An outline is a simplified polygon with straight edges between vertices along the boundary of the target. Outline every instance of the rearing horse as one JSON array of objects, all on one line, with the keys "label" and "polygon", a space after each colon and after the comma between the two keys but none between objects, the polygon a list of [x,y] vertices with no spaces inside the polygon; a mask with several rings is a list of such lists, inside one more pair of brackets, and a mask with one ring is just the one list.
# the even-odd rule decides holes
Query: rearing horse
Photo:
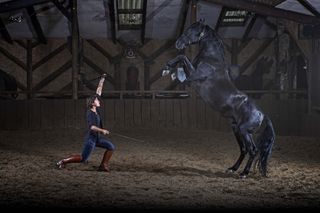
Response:
[{"label": "rearing horse", "polygon": [[[275,132],[271,121],[255,104],[246,94],[238,90],[231,81],[229,77],[224,59],[223,43],[218,37],[215,31],[207,25],[204,24],[204,20],[202,19],[188,27],[184,32],[177,40],[175,44],[176,48],[180,50],[192,44],[199,43],[199,52],[191,63],[187,56],[183,55],[179,55],[167,63],[166,72],[163,72],[163,75],[174,72],[174,67],[180,62],[184,63],[187,73],[184,73],[186,79],[206,103],[216,110],[220,112],[223,116],[231,119],[232,129],[240,148],[240,156],[232,167],[228,168],[227,172],[234,172],[238,170],[247,153],[250,155],[244,169],[240,174],[240,178],[246,178],[255,160],[259,166],[261,175],[266,177],[267,173],[267,165],[275,139]],[[254,142],[253,133],[257,132],[263,125],[264,129],[257,139],[257,146]]]}]

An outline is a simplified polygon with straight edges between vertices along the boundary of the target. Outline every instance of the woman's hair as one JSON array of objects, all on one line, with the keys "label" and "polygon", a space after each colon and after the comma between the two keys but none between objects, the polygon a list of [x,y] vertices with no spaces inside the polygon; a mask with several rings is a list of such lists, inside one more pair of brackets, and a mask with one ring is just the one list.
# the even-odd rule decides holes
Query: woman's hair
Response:
[{"label": "woman's hair", "polygon": [[87,108],[90,109],[91,109],[94,102],[97,97],[100,102],[100,96],[98,94],[94,94],[96,95],[91,96],[86,99],[87,104]]}]

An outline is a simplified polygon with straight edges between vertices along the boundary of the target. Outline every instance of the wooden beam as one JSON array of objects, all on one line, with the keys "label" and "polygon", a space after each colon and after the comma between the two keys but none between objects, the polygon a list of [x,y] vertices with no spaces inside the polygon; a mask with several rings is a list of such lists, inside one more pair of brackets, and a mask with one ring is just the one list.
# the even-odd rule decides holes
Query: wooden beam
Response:
[{"label": "wooden beam", "polygon": [[113,43],[116,44],[116,29],[115,25],[116,19],[115,15],[114,0],[110,0],[108,1],[109,15],[111,26],[110,25],[111,31],[111,35]]},{"label": "wooden beam", "polygon": [[197,20],[197,2],[196,0],[192,0],[191,7],[191,23],[195,23]]},{"label": "wooden beam", "polygon": [[72,80],[73,84],[72,91],[72,99],[77,100],[78,98],[78,76],[80,67],[79,64],[79,38],[78,16],[77,13],[77,0],[69,0],[69,4],[73,6],[71,6],[72,20],[71,24],[72,30]]},{"label": "wooden beam", "polygon": [[269,39],[264,41],[262,45],[257,49],[256,50],[241,66],[239,70],[240,75],[256,60],[259,56],[259,55],[263,53],[263,52],[272,42],[275,38],[271,39]]},{"label": "wooden beam", "polygon": [[162,70],[158,71],[157,70],[156,74],[155,74],[151,77],[149,81],[150,85],[154,83],[156,81],[162,77]]},{"label": "wooden beam", "polygon": [[25,43],[21,40],[15,40],[16,43],[25,49],[27,49],[27,47]]},{"label": "wooden beam", "polygon": [[222,6],[220,12],[219,17],[216,23],[215,27],[215,31],[218,32],[219,30],[220,25],[224,12],[226,8]]},{"label": "wooden beam", "polygon": [[28,92],[27,97],[28,99],[32,99],[33,95],[32,93],[33,77],[32,57],[32,42],[31,40],[27,40],[27,72],[27,90]]},{"label": "wooden beam", "polygon": [[302,5],[313,14],[317,17],[320,18],[320,14],[308,1],[304,0],[298,0],[298,2]]},{"label": "wooden beam", "polygon": [[239,46],[238,47],[238,53],[239,53],[250,43],[252,39],[250,38],[251,39],[247,39],[243,41],[242,39],[241,42]]},{"label": "wooden beam", "polygon": [[36,41],[32,43],[32,48],[34,48],[40,44],[40,42],[38,41]]},{"label": "wooden beam", "polygon": [[12,61],[23,69],[23,70],[27,70],[26,64],[21,61],[16,57],[14,56],[9,52],[7,50],[0,46],[0,52]]},{"label": "wooden beam", "polygon": [[231,53],[232,51],[231,46],[226,43],[224,43],[226,42],[222,40],[223,44],[223,45],[227,51]]},{"label": "wooden beam", "polygon": [[42,89],[44,87],[49,83],[55,79],[67,70],[71,68],[72,66],[72,62],[73,61],[69,60],[68,61],[55,71],[53,72],[40,82],[32,89],[35,91]]},{"label": "wooden beam", "polygon": [[67,43],[65,43],[61,45],[50,53],[41,59],[33,65],[33,70],[35,70],[42,65],[52,58],[57,55],[65,49],[67,48]]},{"label": "wooden beam", "polygon": [[17,85],[17,87],[23,91],[26,91],[27,89],[20,81],[16,79]]},{"label": "wooden beam", "polygon": [[[106,73],[106,71],[101,68],[88,58],[86,56],[82,55],[83,59],[83,62],[87,64],[89,66],[96,72],[101,75]],[[115,85],[115,82],[113,78],[109,75],[107,75],[106,80],[110,82],[113,85]]]},{"label": "wooden beam", "polygon": [[257,17],[256,13],[251,19],[250,22],[246,28],[246,29],[243,35],[241,40],[243,41],[247,40],[250,33],[252,29],[257,18]]},{"label": "wooden beam", "polygon": [[162,10],[169,5],[172,1],[173,0],[166,0],[160,5],[159,6],[159,7],[152,11],[146,18],[146,22],[150,21],[154,16],[155,16]]},{"label": "wooden beam", "polygon": [[36,13],[33,7],[34,6],[30,6],[26,8],[28,14],[32,25],[35,32],[36,32],[39,42],[40,42],[46,45],[47,41],[42,30],[42,28],[40,24],[36,15]]},{"label": "wooden beam", "polygon": [[66,8],[57,0],[54,0],[52,1],[54,4],[59,10],[70,22],[72,21],[71,16],[71,12]]},{"label": "wooden beam", "polygon": [[175,80],[168,85],[165,89],[166,90],[172,90],[176,88],[180,83],[176,78]]},{"label": "wooden beam", "polygon": [[146,63],[144,63],[144,89],[146,90],[150,90],[150,84],[151,86],[150,77],[150,64]]},{"label": "wooden beam", "polygon": [[8,31],[7,30],[5,25],[1,17],[0,18],[0,32],[5,41],[11,44],[13,44],[13,41]]},{"label": "wooden beam", "polygon": [[190,4],[190,0],[185,0],[187,1],[183,1],[183,5],[181,11],[180,20],[178,24],[177,31],[178,29],[177,37],[179,37],[183,34],[185,25],[186,23],[186,21],[189,9]]},{"label": "wooden beam", "polygon": [[0,13],[8,12],[10,11],[22,9],[27,7],[31,6],[48,2],[52,1],[50,0],[14,0],[10,1],[7,1],[0,3]]},{"label": "wooden beam", "polygon": [[238,40],[234,39],[231,40],[232,45],[231,54],[231,64],[233,65],[238,64]]},{"label": "wooden beam", "polygon": [[145,37],[146,21],[147,5],[147,0],[144,0],[143,3],[143,13],[142,18],[141,33],[141,43],[144,44],[145,42]]},{"label": "wooden beam", "polygon": [[255,3],[250,1],[240,0],[227,0],[229,1],[223,0],[202,0],[204,1],[232,8],[240,9],[252,12],[263,15],[268,16],[276,17],[285,19],[290,20],[301,23],[308,24],[316,24],[320,22],[319,18],[312,16],[308,15],[278,8],[264,4],[260,3]]},{"label": "wooden beam", "polygon": [[175,40],[170,40],[168,41],[158,49],[151,54],[150,55],[148,59],[147,58],[147,62],[153,61],[155,59],[166,51],[170,49],[171,47],[172,49],[175,42]]},{"label": "wooden beam", "polygon": [[85,40],[93,47],[97,50],[111,62],[109,63],[113,63],[114,59],[115,58],[97,43],[93,40],[89,39]]}]

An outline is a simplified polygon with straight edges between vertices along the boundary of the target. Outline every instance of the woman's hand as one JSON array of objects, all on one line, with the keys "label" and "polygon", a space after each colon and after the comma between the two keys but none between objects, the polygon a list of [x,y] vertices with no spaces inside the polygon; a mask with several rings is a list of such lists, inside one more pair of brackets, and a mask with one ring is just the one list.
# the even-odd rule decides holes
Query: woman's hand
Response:
[{"label": "woman's hand", "polygon": [[110,132],[108,130],[104,129],[102,129],[102,133],[105,135],[110,134]]}]

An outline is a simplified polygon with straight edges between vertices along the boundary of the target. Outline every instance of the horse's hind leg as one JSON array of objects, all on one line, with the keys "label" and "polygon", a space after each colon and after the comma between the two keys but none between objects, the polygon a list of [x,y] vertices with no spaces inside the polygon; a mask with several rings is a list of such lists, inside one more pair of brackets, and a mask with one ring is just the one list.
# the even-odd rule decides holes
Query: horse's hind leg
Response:
[{"label": "horse's hind leg", "polygon": [[238,170],[238,169],[241,164],[247,153],[247,151],[242,137],[239,131],[239,128],[235,125],[237,124],[233,124],[232,127],[233,132],[235,136],[240,149],[240,155],[239,157],[233,166],[227,169],[227,172],[232,173]]},{"label": "horse's hind leg", "polygon": [[244,141],[246,148],[246,149],[249,153],[249,158],[245,167],[243,171],[240,175],[241,178],[246,178],[246,177],[249,173],[252,166],[254,160],[257,154],[257,149],[253,141],[252,134],[249,133],[247,129],[240,128],[241,133],[243,136]]}]

